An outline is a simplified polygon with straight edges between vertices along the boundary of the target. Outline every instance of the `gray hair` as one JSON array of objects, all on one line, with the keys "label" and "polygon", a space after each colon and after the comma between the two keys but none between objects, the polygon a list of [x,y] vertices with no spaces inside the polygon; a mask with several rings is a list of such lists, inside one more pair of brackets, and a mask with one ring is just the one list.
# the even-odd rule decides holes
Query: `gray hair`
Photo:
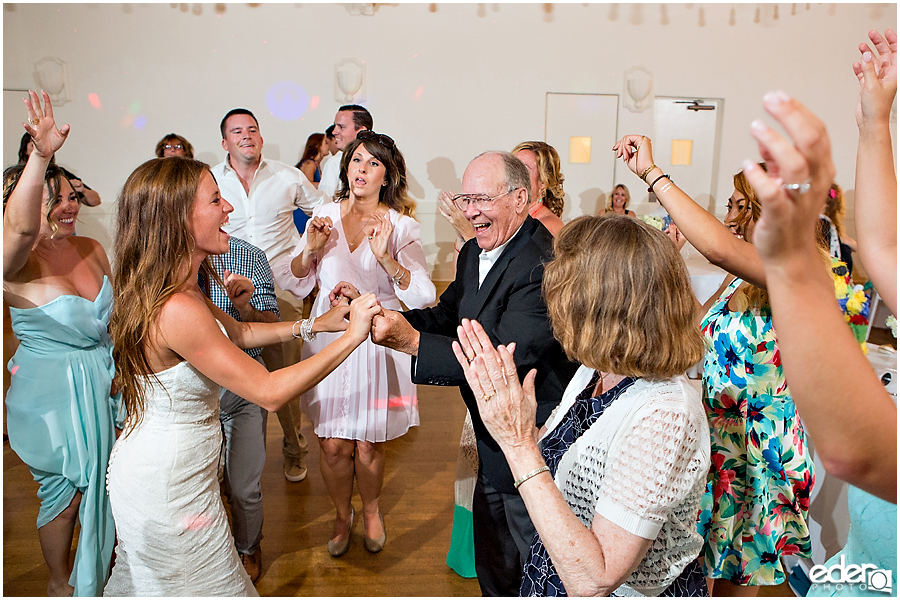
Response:
[{"label": "gray hair", "polygon": [[486,151],[476,157],[476,159],[491,155],[497,155],[502,161],[504,166],[505,180],[508,192],[520,188],[524,188],[528,196],[528,204],[531,204],[532,194],[529,171],[522,161],[509,152],[503,151]]}]

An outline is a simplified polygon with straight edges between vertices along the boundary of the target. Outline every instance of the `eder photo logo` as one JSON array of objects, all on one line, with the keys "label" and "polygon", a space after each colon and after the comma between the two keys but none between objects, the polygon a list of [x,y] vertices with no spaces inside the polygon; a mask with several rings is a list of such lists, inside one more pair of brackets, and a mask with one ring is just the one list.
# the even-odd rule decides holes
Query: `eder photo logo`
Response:
[{"label": "eder photo logo", "polygon": [[818,589],[828,591],[850,590],[880,592],[887,594],[893,594],[893,574],[891,570],[882,569],[872,564],[857,565],[853,564],[845,564],[845,556],[840,556],[840,562],[829,567],[822,565],[817,565],[812,568],[809,573],[811,584],[810,589]]}]

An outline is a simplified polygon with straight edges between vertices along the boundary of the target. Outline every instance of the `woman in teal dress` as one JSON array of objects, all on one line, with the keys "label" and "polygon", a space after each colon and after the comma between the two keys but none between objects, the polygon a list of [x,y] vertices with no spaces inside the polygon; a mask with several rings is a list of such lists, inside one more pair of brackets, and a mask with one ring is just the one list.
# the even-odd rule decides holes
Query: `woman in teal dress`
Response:
[{"label": "woman in teal dress", "polygon": [[[33,139],[34,148],[26,163],[6,170],[4,176],[3,267],[4,300],[9,304],[14,334],[22,342],[8,365],[12,378],[6,401],[10,445],[29,468],[38,484],[41,503],[37,521],[41,548],[51,576],[46,590],[50,596],[100,596],[107,576],[115,534],[104,478],[114,435],[113,404],[111,393],[114,370],[108,326],[113,297],[109,276],[110,268],[106,253],[96,240],[73,235],[80,205],[76,193],[60,169],[50,163],[51,157],[64,144],[70,126],[56,127],[48,94],[43,93],[44,109],[34,91],[25,101],[29,123],[23,126]],[[69,556],[76,520],[82,524],[73,569],[69,571]]]}]

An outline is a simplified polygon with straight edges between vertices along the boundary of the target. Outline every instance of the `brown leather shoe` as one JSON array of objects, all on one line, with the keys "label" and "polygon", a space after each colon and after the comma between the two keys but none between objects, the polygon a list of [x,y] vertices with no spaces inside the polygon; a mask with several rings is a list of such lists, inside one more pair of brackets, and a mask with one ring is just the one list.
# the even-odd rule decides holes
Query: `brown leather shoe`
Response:
[{"label": "brown leather shoe", "polygon": [[261,549],[257,547],[257,550],[252,554],[239,553],[242,564],[246,570],[249,577],[254,584],[257,582],[261,575]]}]

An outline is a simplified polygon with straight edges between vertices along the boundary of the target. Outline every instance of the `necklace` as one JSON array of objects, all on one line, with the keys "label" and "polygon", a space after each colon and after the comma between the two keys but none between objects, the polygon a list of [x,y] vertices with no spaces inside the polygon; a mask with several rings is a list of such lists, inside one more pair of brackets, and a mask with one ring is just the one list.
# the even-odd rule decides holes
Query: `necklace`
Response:
[{"label": "necklace", "polygon": [[373,213],[364,221],[360,227],[352,237],[348,237],[348,244],[352,252],[352,250],[363,240],[355,241],[358,238],[365,228],[371,221],[373,217],[374,213]]}]

